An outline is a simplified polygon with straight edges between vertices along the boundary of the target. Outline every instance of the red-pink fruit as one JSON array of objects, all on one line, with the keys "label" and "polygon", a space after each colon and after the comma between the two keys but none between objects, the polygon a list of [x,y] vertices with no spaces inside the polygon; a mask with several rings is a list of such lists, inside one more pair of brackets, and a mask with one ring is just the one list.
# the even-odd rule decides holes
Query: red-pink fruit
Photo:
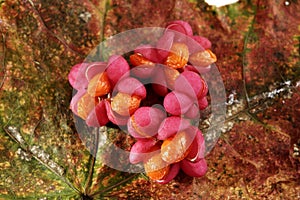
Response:
[{"label": "red-pink fruit", "polygon": [[108,118],[113,124],[118,125],[126,125],[129,118],[129,116],[122,116],[116,113],[111,109],[111,105],[109,101],[105,100],[103,100],[105,103],[105,105],[107,113]]},{"label": "red-pink fruit", "polygon": [[192,38],[196,41],[205,49],[210,49],[212,44],[211,43],[206,37],[200,36],[192,36]]},{"label": "red-pink fruit", "polygon": [[198,99],[206,96],[208,92],[208,86],[206,82],[203,78],[201,78],[202,84],[204,87],[203,86],[202,90],[198,95]]},{"label": "red-pink fruit", "polygon": [[199,119],[200,115],[198,103],[197,102],[193,104],[192,105],[189,109],[184,115],[186,118],[193,119]]},{"label": "red-pink fruit", "polygon": [[210,49],[211,47],[211,43],[207,38],[200,36],[191,36],[191,40],[190,38],[187,43],[189,48],[190,54],[192,54],[196,52],[205,50],[206,49]]},{"label": "red-pink fruit", "polygon": [[184,72],[179,75],[179,76],[175,81],[175,82],[174,86],[176,91],[187,94],[188,95],[196,101],[197,98],[202,97],[203,94],[202,93],[204,89],[204,87],[206,87],[204,82],[200,76],[200,75],[194,72],[190,71],[184,71]]},{"label": "red-pink fruit", "polygon": [[69,82],[74,89],[78,90],[86,88],[88,82],[85,76],[85,71],[88,65],[88,63],[81,63],[74,65],[71,69],[70,74],[69,72],[68,77]]},{"label": "red-pink fruit", "polygon": [[146,91],[145,87],[140,81],[136,79],[131,77],[127,77],[119,81],[116,86],[116,91],[127,94],[133,96],[133,95],[136,96],[141,97],[139,98],[144,99],[146,96]]},{"label": "red-pink fruit", "polygon": [[191,148],[189,153],[186,158],[188,160],[192,162],[197,162],[201,159],[204,158],[205,152],[205,141],[201,131],[196,127],[191,127],[189,131],[195,132],[195,137],[192,144],[191,143]]},{"label": "red-pink fruit", "polygon": [[157,53],[157,49],[154,47],[148,44],[146,45],[142,45],[137,47],[134,51],[135,54],[139,54],[141,55],[148,60],[155,63],[158,63],[159,61]]},{"label": "red-pink fruit", "polygon": [[140,65],[142,66],[134,67],[131,69],[131,74],[135,77],[139,78],[140,79],[147,79],[152,77],[155,70],[155,66],[145,65]]},{"label": "red-pink fruit", "polygon": [[106,70],[107,63],[105,62],[91,62],[93,63],[89,63],[85,71],[85,76],[88,81],[90,81],[94,76],[103,72]]},{"label": "red-pink fruit", "polygon": [[168,88],[162,85],[158,84],[152,84],[152,87],[156,94],[158,94],[160,96],[165,96],[168,92]]},{"label": "red-pink fruit", "polygon": [[189,23],[186,22],[181,20],[177,20],[170,22],[166,27],[167,30],[173,30],[177,32],[179,32],[185,35],[191,36],[193,35],[193,31]]},{"label": "red-pink fruit", "polygon": [[144,66],[142,65],[147,66],[154,66],[155,64],[151,61],[143,56],[143,55],[139,53],[135,53],[131,55],[130,56],[130,63],[135,67]]},{"label": "red-pink fruit", "polygon": [[159,127],[158,132],[157,139],[161,140],[165,140],[168,138],[173,136],[179,132],[180,132],[188,128],[190,125],[189,121],[177,116],[170,116],[163,120]]},{"label": "red-pink fruit", "polygon": [[191,71],[195,72],[199,74],[203,74],[209,72],[211,68],[211,65],[203,67],[201,67],[190,65],[186,65],[184,69],[184,71]]},{"label": "red-pink fruit", "polygon": [[151,61],[143,56],[143,55],[139,53],[135,53],[130,56],[130,63],[134,66],[131,70],[131,73],[135,76],[142,79],[146,79],[150,77],[151,77],[152,73],[153,73],[155,68],[155,64]]},{"label": "red-pink fruit", "polygon": [[105,102],[104,101],[100,101],[95,108],[91,111],[86,119],[86,123],[88,126],[97,127],[103,126],[108,123],[109,120],[107,114],[105,106]]},{"label": "red-pink fruit", "polygon": [[158,40],[157,45],[156,44],[158,58],[160,63],[164,62],[167,57],[169,54],[169,52],[173,44],[175,34],[173,33],[175,32],[165,32],[162,37]]},{"label": "red-pink fruit", "polygon": [[140,107],[140,108],[136,110],[134,114],[130,117],[130,120],[128,120],[128,129],[129,133],[135,137],[136,136],[141,136],[138,138],[144,138],[153,136],[157,134],[158,129],[161,122],[165,117],[165,113],[161,110],[157,108],[151,107]]},{"label": "red-pink fruit", "polygon": [[157,145],[157,141],[153,139],[139,139],[141,140],[137,140],[137,141],[132,147],[130,151],[129,159],[132,164],[136,164],[143,161],[151,156],[153,156],[153,152],[154,152],[160,149],[159,145]]},{"label": "red-pink fruit", "polygon": [[163,178],[163,179],[155,181],[160,184],[165,184],[169,182],[174,179],[177,175],[180,169],[180,164],[178,163],[174,163],[176,164],[172,164],[170,167],[169,173],[164,177]]},{"label": "red-pink fruit", "polygon": [[193,34],[193,32],[190,25],[186,22],[178,20],[170,23],[169,24],[166,28],[166,33],[171,32],[173,32],[175,34],[174,41],[176,42],[180,42],[187,43],[187,42]]},{"label": "red-pink fruit", "polygon": [[171,114],[174,115],[181,115],[187,112],[193,103],[193,102],[190,97],[182,93],[174,91],[172,91],[165,96],[163,104],[166,111]]},{"label": "red-pink fruit", "polygon": [[123,77],[129,76],[129,72],[130,68],[127,62],[122,56],[114,55],[109,58],[106,71],[107,73],[108,78],[113,88],[117,82]]},{"label": "red-pink fruit", "polygon": [[168,87],[166,77],[163,69],[165,68],[159,66],[155,68],[155,72],[152,78],[152,87],[156,94],[160,95],[161,96],[165,96],[168,92]]},{"label": "red-pink fruit", "polygon": [[208,101],[206,97],[201,97],[203,98],[198,99],[198,103],[200,111],[201,110],[205,110],[203,109],[207,108],[208,104]]},{"label": "red-pink fruit", "polygon": [[200,177],[204,175],[207,171],[207,164],[205,160],[206,159],[202,159],[197,162],[191,162],[185,159],[181,161],[180,164],[181,169],[188,175],[194,177]]}]

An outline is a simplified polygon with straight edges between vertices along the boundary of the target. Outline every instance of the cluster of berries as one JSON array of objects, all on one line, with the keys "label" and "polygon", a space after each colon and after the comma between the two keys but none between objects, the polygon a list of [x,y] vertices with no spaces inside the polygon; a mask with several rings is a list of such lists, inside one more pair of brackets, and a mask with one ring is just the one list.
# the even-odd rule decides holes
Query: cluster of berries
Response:
[{"label": "cluster of berries", "polygon": [[163,34],[155,46],[147,44],[137,47],[128,58],[129,62],[122,56],[116,55],[111,56],[107,62],[101,62],[81,63],[74,66],[69,75],[69,82],[77,92],[73,97],[70,106],[73,112],[85,121],[87,125],[95,127],[103,126],[110,123],[127,128],[128,133],[136,139],[136,143],[132,146],[129,161],[134,164],[143,162],[146,173],[151,179],[161,183],[166,183],[172,180],[178,173],[180,169],[190,176],[199,177],[205,174],[207,167],[204,157],[205,149],[204,139],[200,130],[192,124],[200,118],[200,110],[205,109],[208,105],[207,95],[208,91],[207,84],[200,75],[209,71],[210,65],[216,61],[216,56],[210,51],[211,45],[210,41],[202,36],[194,36],[190,25],[183,21],[175,21],[168,24]]}]

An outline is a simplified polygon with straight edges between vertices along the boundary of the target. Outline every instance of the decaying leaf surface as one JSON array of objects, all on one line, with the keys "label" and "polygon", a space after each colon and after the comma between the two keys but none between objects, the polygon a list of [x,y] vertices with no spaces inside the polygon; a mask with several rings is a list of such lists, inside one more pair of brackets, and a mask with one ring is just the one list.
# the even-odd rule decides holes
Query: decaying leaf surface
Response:
[{"label": "decaying leaf surface", "polygon": [[[90,153],[86,149],[75,130],[72,114],[69,109],[69,104],[72,93],[71,88],[68,83],[67,76],[71,66],[83,60],[85,56],[101,39],[103,18],[105,11],[105,2],[93,4],[89,1],[82,2],[44,1],[12,1],[1,2],[1,87],[0,98],[1,150],[0,157],[1,168],[0,195],[7,198],[20,197],[48,197],[74,198],[84,192],[84,185],[87,180],[90,161]],[[87,18],[83,19],[84,14]]]},{"label": "decaying leaf surface", "polygon": [[[174,0],[132,1],[117,0],[105,1],[26,1],[8,0],[0,3],[0,28],[1,32],[0,55],[0,122],[1,126],[0,137],[0,198],[42,198],[40,197],[71,199],[83,198],[132,199],[171,199],[296,199],[300,197],[300,160],[299,156],[300,142],[300,122],[299,44],[300,4],[296,1],[280,1],[268,0],[244,1],[228,6],[219,8],[211,7],[201,1]],[[218,127],[224,131],[212,152],[207,156],[208,172],[205,177],[196,179],[186,177],[182,174],[169,184],[161,185],[148,181],[141,176],[130,182],[134,175],[118,172],[104,166],[101,160],[95,159],[85,147],[85,143],[93,141],[97,138],[97,130],[81,139],[74,126],[74,119],[68,107],[72,92],[67,80],[67,75],[71,67],[82,60],[102,39],[132,28],[155,26],[165,27],[166,23],[176,19],[185,20],[191,24],[194,32],[210,39],[213,45],[212,49],[218,57],[217,65],[221,73],[228,97],[227,119],[224,127]],[[114,130],[108,133],[109,139],[128,151],[133,142],[130,137]],[[98,145],[91,145],[93,150]]]}]

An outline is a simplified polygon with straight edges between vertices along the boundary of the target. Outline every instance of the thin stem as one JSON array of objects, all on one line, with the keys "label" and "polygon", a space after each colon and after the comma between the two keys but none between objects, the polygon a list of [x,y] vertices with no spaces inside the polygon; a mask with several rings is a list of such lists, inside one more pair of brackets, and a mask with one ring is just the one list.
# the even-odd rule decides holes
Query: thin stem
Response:
[{"label": "thin stem", "polygon": [[6,57],[5,59],[6,55],[6,47],[5,42],[6,44],[6,39],[4,34],[2,34],[3,50],[3,60],[2,65],[4,74],[3,72],[3,78],[0,84],[0,90],[3,86],[6,78],[6,68],[5,63],[6,65],[5,61],[6,63]]},{"label": "thin stem", "polygon": [[89,158],[90,162],[89,171],[88,175],[84,189],[85,195],[87,195],[90,191],[90,187],[92,183],[93,174],[94,172],[94,168],[96,161],[97,154],[98,150],[99,140],[99,128],[97,128],[95,136],[95,141],[94,145],[93,152],[92,151]]}]

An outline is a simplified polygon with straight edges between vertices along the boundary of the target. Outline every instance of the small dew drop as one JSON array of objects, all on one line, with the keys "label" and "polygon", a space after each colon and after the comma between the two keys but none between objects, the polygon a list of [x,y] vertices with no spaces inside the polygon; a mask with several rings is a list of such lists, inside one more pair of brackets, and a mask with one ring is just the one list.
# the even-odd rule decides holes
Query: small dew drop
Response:
[{"label": "small dew drop", "polygon": [[290,4],[290,2],[288,1],[286,1],[284,2],[285,6],[289,6]]}]

